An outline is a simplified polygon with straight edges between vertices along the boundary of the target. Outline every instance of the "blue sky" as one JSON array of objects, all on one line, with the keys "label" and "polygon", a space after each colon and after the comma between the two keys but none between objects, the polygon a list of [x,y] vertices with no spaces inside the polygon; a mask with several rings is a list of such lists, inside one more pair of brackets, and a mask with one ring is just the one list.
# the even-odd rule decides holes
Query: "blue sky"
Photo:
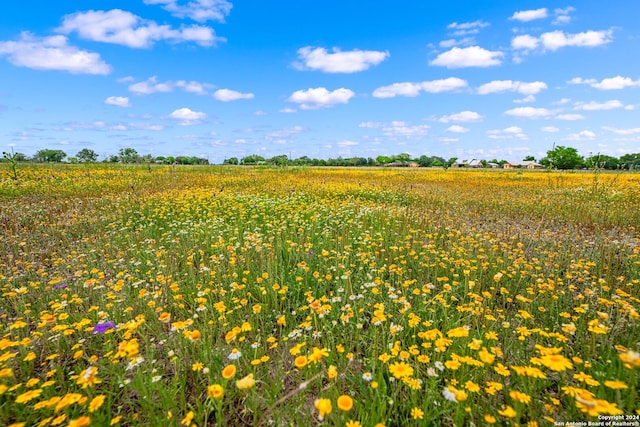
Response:
[{"label": "blue sky", "polygon": [[27,0],[3,3],[0,7],[0,138],[2,150],[12,149],[30,155],[43,148],[63,149],[70,157],[86,146],[104,157],[131,146],[141,154],[200,156],[219,163],[225,158],[258,154],[267,157],[283,154],[295,157],[373,157],[404,152],[449,157],[519,161],[529,154],[541,158],[555,144],[576,147],[582,155],[601,153],[616,156],[640,150],[640,25],[640,2],[621,0],[585,0],[570,2],[452,0],[445,2],[397,0],[393,2],[300,1],[154,0],[109,1],[69,0],[57,2]]}]

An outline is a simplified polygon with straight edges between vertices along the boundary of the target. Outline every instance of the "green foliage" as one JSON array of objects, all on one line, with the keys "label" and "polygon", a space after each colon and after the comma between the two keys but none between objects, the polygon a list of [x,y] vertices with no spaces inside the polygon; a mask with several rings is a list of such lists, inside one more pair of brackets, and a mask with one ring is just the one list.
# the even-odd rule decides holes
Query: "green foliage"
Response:
[{"label": "green foliage", "polygon": [[631,154],[626,154],[620,157],[620,164],[622,168],[630,170],[635,170],[640,169],[640,153],[629,153]]},{"label": "green foliage", "polygon": [[136,163],[140,161],[141,159],[138,153],[135,149],[131,148],[124,148],[119,150],[119,161],[122,163]]},{"label": "green foliage", "polygon": [[586,166],[591,169],[598,169],[615,170],[620,167],[620,160],[616,158],[611,156],[598,154],[593,156],[588,157],[585,161]]},{"label": "green foliage", "polygon": [[552,167],[565,170],[568,169],[577,169],[584,166],[584,158],[578,154],[577,149],[572,147],[558,146],[553,149],[548,151],[547,152],[547,157]]},{"label": "green foliage", "polygon": [[2,153],[5,160],[9,162],[9,165],[12,179],[17,180],[18,180],[17,165],[18,162],[17,155],[22,153],[15,153],[14,154],[13,149],[11,153],[5,152]]},{"label": "green foliage", "polygon": [[97,161],[98,159],[98,154],[93,150],[86,148],[82,148],[76,155],[76,157],[80,163],[93,163]]},{"label": "green foliage", "polygon": [[232,157],[228,159],[225,159],[223,162],[223,164],[230,165],[238,165],[239,163],[239,161],[237,157]]},{"label": "green foliage", "polygon": [[64,151],[60,150],[46,149],[42,149],[37,152],[33,157],[33,161],[41,163],[59,163],[63,161],[67,156],[67,155]]}]

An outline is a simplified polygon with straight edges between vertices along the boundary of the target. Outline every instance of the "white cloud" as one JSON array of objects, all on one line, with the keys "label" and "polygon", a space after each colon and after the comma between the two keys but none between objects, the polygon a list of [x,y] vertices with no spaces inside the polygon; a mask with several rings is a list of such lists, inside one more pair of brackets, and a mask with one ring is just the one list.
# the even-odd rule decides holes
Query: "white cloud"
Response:
[{"label": "white cloud", "polygon": [[638,133],[640,133],[640,128],[619,129],[613,127],[603,126],[602,129],[605,130],[621,135],[630,135]]},{"label": "white cloud", "polygon": [[287,107],[280,109],[279,112],[284,113],[296,113],[297,111],[296,109],[288,107]]},{"label": "white cloud", "polygon": [[304,128],[300,126],[296,126],[289,128],[285,128],[274,131],[266,135],[266,139],[279,143],[284,143],[288,142],[289,138],[294,135],[295,135],[304,131]]},{"label": "white cloud", "polygon": [[317,88],[310,88],[306,90],[299,90],[294,93],[286,100],[299,104],[301,109],[313,109],[333,107],[338,104],[347,104],[352,97],[356,94],[349,89],[341,88],[329,92],[325,87],[319,87]]},{"label": "white cloud", "polygon": [[555,25],[557,25],[568,24],[571,20],[571,16],[569,16],[570,13],[576,10],[574,7],[569,6],[569,7],[563,9],[561,8],[556,8],[554,11],[556,18],[551,22]]},{"label": "white cloud", "polygon": [[611,30],[595,31],[589,31],[573,34],[565,33],[557,29],[556,31],[545,33],[540,36],[540,40],[544,48],[554,51],[563,47],[569,46],[584,47],[593,47],[603,45],[611,42],[613,31]]},{"label": "white cloud", "polygon": [[253,99],[255,94],[251,93],[243,93],[236,91],[228,89],[220,89],[213,93],[214,98],[219,101],[226,102],[244,99]]},{"label": "white cloud", "polygon": [[528,22],[533,20],[546,18],[548,16],[548,12],[547,8],[540,8],[540,9],[520,11],[514,13],[510,18],[512,20],[516,20],[524,22]]},{"label": "white cloud", "polygon": [[497,140],[514,139],[529,140],[528,135],[524,134],[522,128],[516,126],[512,126],[501,130],[488,130],[486,133],[488,138]]},{"label": "white cloud", "polygon": [[520,49],[531,50],[535,49],[539,46],[540,42],[538,38],[528,35],[520,35],[513,38],[511,42],[511,47],[514,49]]},{"label": "white cloud", "polygon": [[527,51],[537,49],[540,45],[543,49],[554,51],[566,46],[583,47],[591,47],[600,46],[609,43],[613,40],[613,30],[592,31],[592,30],[584,32],[572,34],[557,30],[556,31],[544,33],[538,38],[528,35],[522,35],[514,37],[511,42],[512,48]]},{"label": "white cloud", "polygon": [[336,142],[336,145],[340,147],[349,147],[359,145],[359,142],[347,140],[343,140],[343,141]]},{"label": "white cloud", "polygon": [[429,93],[438,93],[460,89],[468,86],[468,83],[464,80],[453,77],[449,77],[451,78],[429,81],[424,81],[420,83],[414,82],[395,83],[391,85],[377,88],[371,95],[377,98],[391,98],[397,96],[401,96],[414,97],[419,95],[422,90]]},{"label": "white cloud", "polygon": [[293,65],[300,70],[317,70],[329,73],[352,73],[366,70],[373,66],[377,65],[389,57],[389,52],[373,51],[364,51],[356,49],[351,51],[342,51],[337,48],[333,48],[331,54],[324,48],[307,46],[298,50],[298,54],[302,63],[297,62]]},{"label": "white cloud", "polygon": [[421,83],[404,82],[402,83],[395,83],[391,85],[380,87],[373,91],[372,96],[378,98],[392,98],[398,96],[415,97],[419,95],[422,88]]},{"label": "white cloud", "polygon": [[640,86],[640,80],[634,80],[628,77],[616,76],[611,78],[606,78],[599,82],[595,79],[584,79],[580,77],[576,77],[568,81],[569,84],[587,84],[595,88],[603,90],[620,90],[629,87],[636,87]]},{"label": "white cloud", "polygon": [[128,90],[133,93],[139,95],[145,95],[160,92],[166,93],[167,92],[172,92],[174,89],[174,83],[170,81],[166,82],[158,83],[156,76],[153,76],[145,81],[132,84],[128,86]]},{"label": "white cloud", "polygon": [[470,111],[464,111],[462,112],[443,116],[438,120],[443,123],[456,122],[478,122],[483,120],[483,116],[476,112]]},{"label": "white cloud", "polygon": [[583,131],[576,133],[567,135],[564,139],[564,140],[575,141],[579,141],[590,140],[594,139],[597,135],[593,132],[588,130],[583,130]]},{"label": "white cloud", "polygon": [[207,93],[207,89],[213,88],[213,85],[206,83],[202,83],[195,81],[190,81],[180,80],[175,82],[171,81],[159,82],[156,76],[153,76],[145,81],[136,83],[129,85],[128,90],[137,95],[145,95],[160,92],[164,93],[173,92],[176,88],[180,88],[185,92],[203,95]]},{"label": "white cloud", "polygon": [[194,93],[199,95],[203,95],[207,93],[207,89],[213,88],[213,85],[205,83],[201,83],[196,81],[188,81],[180,80],[176,82],[176,86],[182,88],[185,92]]},{"label": "white cloud", "polygon": [[501,64],[501,59],[505,54],[498,51],[490,51],[477,46],[470,46],[472,47],[462,48],[455,47],[448,51],[440,54],[435,59],[430,62],[431,65],[442,66],[449,68],[482,67],[487,67]]},{"label": "white cloud", "polygon": [[450,48],[456,46],[467,46],[475,44],[475,38],[473,37],[466,37],[458,40],[454,39],[450,39],[444,40],[439,43],[439,46],[443,48]]},{"label": "white cloud", "polygon": [[453,91],[459,89],[461,89],[468,86],[468,82],[459,78],[451,77],[444,79],[429,81],[425,81],[421,83],[422,88],[425,92],[432,93],[437,93],[449,91]]},{"label": "white cloud", "polygon": [[199,22],[204,22],[210,20],[224,22],[224,18],[230,14],[232,4],[225,0],[189,0],[186,5],[180,5],[180,0],[142,0],[146,4],[158,4],[163,6],[161,7],[174,15],[181,18],[188,17]]},{"label": "white cloud", "polygon": [[191,41],[203,46],[209,46],[225,39],[216,36],[212,28],[194,25],[188,27],[184,26],[179,29],[172,28],[168,25],[159,25],[152,21],[145,20],[129,12],[118,9],[113,9],[109,11],[96,11],[78,12],[64,17],[62,26],[56,30],[61,33],[68,34],[75,31],[82,38],[90,40],[123,45],[133,48],[149,48],[157,41],[166,40],[175,43]]},{"label": "white cloud", "polygon": [[106,98],[104,102],[105,104],[110,105],[121,107],[131,107],[131,104],[128,97],[121,97],[111,96],[107,98]]},{"label": "white cloud", "polygon": [[524,95],[534,95],[547,88],[546,83],[540,81],[530,82],[529,83],[509,80],[496,80],[482,85],[477,89],[477,93],[483,95],[492,93],[496,93],[508,91],[513,92],[517,92]]},{"label": "white cloud", "polygon": [[203,112],[192,111],[191,109],[187,108],[181,108],[172,112],[169,116],[169,118],[180,120],[179,125],[185,126],[198,124],[202,120],[207,118],[207,114]]},{"label": "white cloud", "polygon": [[623,108],[624,104],[618,100],[611,100],[603,103],[599,103],[594,101],[587,103],[576,103],[574,108],[577,110],[592,111],[609,110],[619,108]]},{"label": "white cloud", "polygon": [[529,118],[533,119],[549,117],[549,116],[553,115],[553,112],[549,110],[544,108],[524,107],[519,107],[517,108],[511,109],[504,112],[504,114],[509,115],[515,117]]},{"label": "white cloud", "polygon": [[516,103],[520,104],[523,103],[527,103],[534,102],[536,99],[534,95],[527,95],[526,97],[519,99],[514,100],[513,102]]},{"label": "white cloud", "polygon": [[583,115],[579,114],[560,114],[555,117],[556,119],[569,121],[582,120],[586,118]]},{"label": "white cloud", "polygon": [[145,123],[129,123],[129,126],[136,129],[143,130],[161,131],[165,128],[164,126],[159,124]]},{"label": "white cloud", "polygon": [[472,22],[465,22],[463,23],[453,22],[446,27],[450,30],[454,30],[452,35],[459,36],[463,36],[471,34],[477,34],[480,28],[488,27],[490,24],[485,22],[481,20],[477,20]]},{"label": "white cloud", "polygon": [[385,136],[396,137],[400,136],[409,138],[427,135],[429,127],[428,125],[418,125],[410,126],[405,122],[401,121],[392,121],[391,124],[382,127],[382,131]]},{"label": "white cloud", "polygon": [[393,121],[389,123],[379,122],[363,122],[359,124],[359,127],[364,128],[377,129],[381,129],[384,135],[390,137],[404,137],[409,138],[423,136],[427,135],[430,125],[418,125],[410,126],[407,122],[401,121]]},{"label": "white cloud", "polygon": [[448,128],[444,131],[455,133],[464,133],[469,132],[469,129],[459,125],[453,125]]},{"label": "white cloud", "polygon": [[445,143],[454,142],[458,142],[459,140],[459,138],[449,137],[440,137],[439,139],[440,141]]},{"label": "white cloud", "polygon": [[559,128],[552,126],[545,126],[540,129],[541,131],[546,132],[552,133],[555,132],[559,132],[560,130]]},{"label": "white cloud", "polygon": [[65,71],[75,74],[94,74],[105,75],[111,73],[111,66],[104,62],[99,54],[81,50],[76,47],[67,45],[67,38],[61,35],[42,38],[38,38],[27,32],[22,32],[19,41],[8,41],[0,42],[0,56],[7,55],[9,62],[16,66],[42,70],[54,70]]}]

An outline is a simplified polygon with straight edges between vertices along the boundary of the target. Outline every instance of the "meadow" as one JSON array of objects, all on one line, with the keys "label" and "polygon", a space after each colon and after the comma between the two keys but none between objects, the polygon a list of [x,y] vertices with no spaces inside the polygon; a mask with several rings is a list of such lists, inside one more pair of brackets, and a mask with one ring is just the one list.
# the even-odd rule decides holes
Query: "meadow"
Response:
[{"label": "meadow", "polygon": [[268,426],[545,425],[620,416],[640,424],[640,174],[627,173],[369,168],[259,168],[224,166],[20,165],[17,179],[0,169],[0,426]]}]

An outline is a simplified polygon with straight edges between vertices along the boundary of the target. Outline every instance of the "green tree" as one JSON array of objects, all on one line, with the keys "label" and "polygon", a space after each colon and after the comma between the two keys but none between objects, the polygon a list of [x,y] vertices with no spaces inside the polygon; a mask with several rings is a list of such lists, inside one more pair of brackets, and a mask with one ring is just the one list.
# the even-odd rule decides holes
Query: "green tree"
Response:
[{"label": "green tree", "polygon": [[377,164],[384,165],[392,162],[392,159],[388,156],[381,155],[376,157]]},{"label": "green tree", "polygon": [[624,155],[620,157],[619,161],[622,168],[630,170],[635,170],[640,169],[640,153],[630,153]]},{"label": "green tree", "polygon": [[228,159],[225,159],[223,162],[223,164],[228,165],[238,165],[239,163],[239,161],[237,157],[232,157]]},{"label": "green tree", "polygon": [[257,155],[253,155],[247,156],[241,159],[241,164],[246,165],[253,164],[257,164],[265,161],[264,157]]},{"label": "green tree", "polygon": [[553,149],[546,152],[551,166],[558,169],[576,169],[584,166],[584,158],[578,154],[578,150],[572,147],[558,146]]},{"label": "green tree", "polygon": [[93,150],[86,148],[82,148],[76,155],[76,157],[80,163],[93,163],[97,161],[98,159],[98,154]]},{"label": "green tree", "polygon": [[63,159],[67,157],[67,154],[61,150],[44,149],[39,151],[33,156],[33,160],[37,162],[53,162],[58,163],[63,161]]},{"label": "green tree", "polygon": [[534,156],[530,155],[526,156],[523,160],[524,161],[533,161],[535,162],[536,160]]},{"label": "green tree", "polygon": [[606,155],[597,154],[593,156],[588,157],[585,161],[586,167],[593,169],[601,169],[614,170],[619,168],[620,162],[618,158]]},{"label": "green tree", "polygon": [[138,153],[135,149],[131,148],[124,148],[119,150],[119,161],[122,163],[137,163],[140,159],[140,157]]}]

